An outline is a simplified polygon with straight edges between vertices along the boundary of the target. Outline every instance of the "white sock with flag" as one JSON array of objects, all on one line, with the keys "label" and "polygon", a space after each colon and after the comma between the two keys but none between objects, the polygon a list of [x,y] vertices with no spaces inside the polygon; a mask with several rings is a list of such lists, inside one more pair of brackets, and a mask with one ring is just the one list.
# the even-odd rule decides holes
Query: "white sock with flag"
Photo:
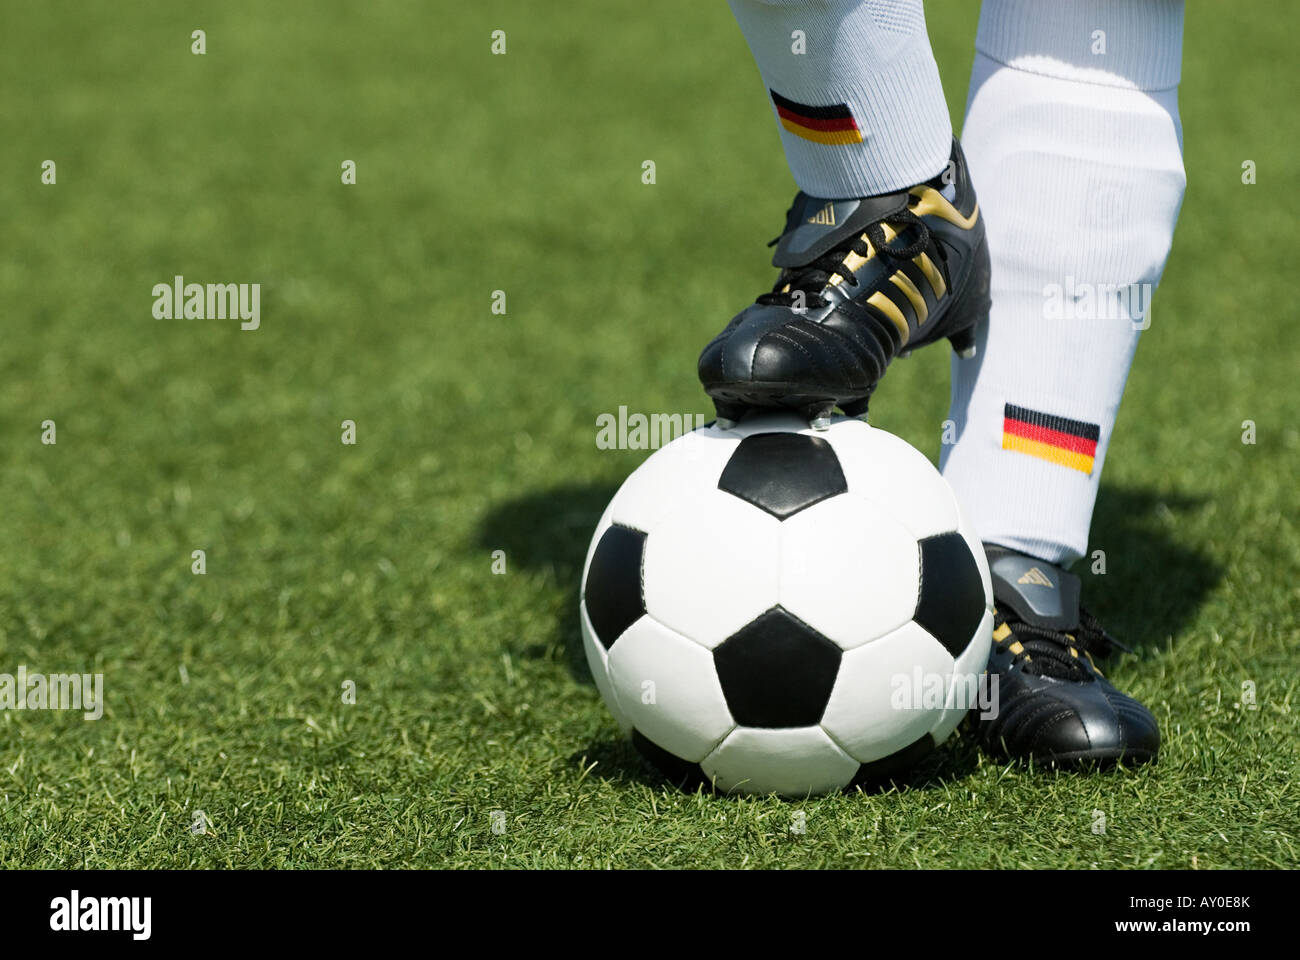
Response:
[{"label": "white sock with flag", "polygon": [[901,190],[936,176],[947,165],[951,145],[951,125],[936,65],[929,43],[921,0],[730,0],[730,5],[756,61],[775,116],[791,172],[800,189],[812,196],[839,199],[862,197]]},{"label": "white sock with flag", "polygon": [[992,313],[973,360],[953,359],[951,418],[956,422],[957,442],[942,449],[941,466],[982,538],[1054,562],[1067,564],[1085,554],[1099,480],[1139,332],[1151,322],[1150,295],[1162,273],[1185,187],[1176,89],[1180,75],[1183,9],[1181,0],[984,0],[962,141],[987,228],[992,264]]}]

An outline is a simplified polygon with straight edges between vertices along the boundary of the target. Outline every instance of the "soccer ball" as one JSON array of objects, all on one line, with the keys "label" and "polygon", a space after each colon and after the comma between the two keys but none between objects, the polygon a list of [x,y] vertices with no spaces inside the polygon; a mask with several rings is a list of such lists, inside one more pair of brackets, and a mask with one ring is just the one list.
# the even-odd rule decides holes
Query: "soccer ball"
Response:
[{"label": "soccer ball", "polygon": [[702,427],[663,446],[626,479],[599,521],[584,565],[580,616],[587,660],[603,701],[640,751],[673,782],[688,787],[700,782],[724,791],[805,796],[874,781],[910,765],[953,731],[971,704],[961,694],[985,670],[992,634],[992,592],[984,551],[946,482],[923,455],[897,437],[855,419],[840,418],[818,433],[793,415],[773,413],[749,418],[730,430]]}]

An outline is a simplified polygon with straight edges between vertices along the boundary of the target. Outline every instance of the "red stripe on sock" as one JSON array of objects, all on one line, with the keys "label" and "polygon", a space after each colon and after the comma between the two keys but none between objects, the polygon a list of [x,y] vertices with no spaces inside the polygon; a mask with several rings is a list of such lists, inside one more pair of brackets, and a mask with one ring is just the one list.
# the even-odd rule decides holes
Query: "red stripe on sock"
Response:
[{"label": "red stripe on sock", "polygon": [[828,131],[856,130],[858,127],[853,117],[825,119],[807,117],[777,104],[776,108],[780,116],[809,129]]},{"label": "red stripe on sock", "polygon": [[1096,441],[1006,417],[1004,417],[1004,432],[1091,457],[1095,457],[1097,445]]}]

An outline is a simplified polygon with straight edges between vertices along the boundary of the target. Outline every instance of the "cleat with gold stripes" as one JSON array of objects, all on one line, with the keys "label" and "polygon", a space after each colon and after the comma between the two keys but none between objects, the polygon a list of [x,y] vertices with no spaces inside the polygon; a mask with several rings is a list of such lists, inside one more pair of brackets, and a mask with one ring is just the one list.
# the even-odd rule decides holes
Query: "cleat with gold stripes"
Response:
[{"label": "cleat with gold stripes", "polygon": [[844,200],[817,199],[800,192],[787,214],[785,230],[777,241],[772,263],[782,270],[774,288],[740,313],[703,349],[698,366],[699,377],[723,418],[739,419],[721,410],[778,407],[819,414],[827,403],[857,417],[865,414],[867,401],[894,357],[947,337],[960,356],[974,356],[977,330],[987,317],[989,306],[989,264],[984,225],[960,146],[954,139],[950,163],[935,179],[891,194]]},{"label": "cleat with gold stripes", "polygon": [[1133,765],[1156,760],[1160,739],[1157,723],[1147,707],[1116,689],[1097,668],[1093,658],[1108,656],[1114,647],[1129,650],[1107,634],[1095,618],[1079,605],[1080,579],[1057,566],[997,545],[985,544],[995,601],[993,644],[987,670],[996,686],[995,709],[971,712],[967,722],[981,746],[994,757],[1028,759],[1053,765],[1108,764],[1118,762]]}]

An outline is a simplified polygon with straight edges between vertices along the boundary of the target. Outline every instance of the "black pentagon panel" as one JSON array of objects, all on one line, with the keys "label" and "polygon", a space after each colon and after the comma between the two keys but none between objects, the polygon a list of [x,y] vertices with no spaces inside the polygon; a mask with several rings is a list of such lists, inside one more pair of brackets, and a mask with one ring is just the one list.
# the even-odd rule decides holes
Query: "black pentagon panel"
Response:
[{"label": "black pentagon panel", "polygon": [[670,752],[651,741],[635,728],[632,733],[632,740],[635,747],[644,759],[648,761],[664,778],[680,789],[694,791],[699,785],[712,789],[712,784],[700,765],[683,759]]},{"label": "black pentagon panel", "polygon": [[978,566],[964,537],[954,531],[920,540],[920,583],[917,606],[912,619],[933,636],[955,657],[964,651],[974,635],[985,610],[985,597]]},{"label": "black pentagon panel", "polygon": [[583,601],[596,636],[607,650],[612,647],[620,635],[646,612],[643,597],[643,564],[646,533],[624,526],[615,525],[608,528],[602,536],[594,552],[586,581]]},{"label": "black pentagon panel", "polygon": [[764,728],[781,728],[811,726],[819,722],[825,710],[837,676],[842,653],[841,648],[778,605],[765,612],[715,648],[714,660],[723,692],[732,716],[740,725]]},{"label": "black pentagon panel", "polygon": [[847,491],[847,483],[833,448],[822,438],[787,432],[752,434],[740,441],[719,478],[718,488],[732,494],[783,520],[820,501]]},{"label": "black pentagon panel", "polygon": [[934,739],[928,732],[909,745],[887,756],[871,762],[861,764],[857,772],[845,789],[851,789],[859,787],[867,791],[885,789],[892,783],[899,781],[921,760],[935,749]]}]

